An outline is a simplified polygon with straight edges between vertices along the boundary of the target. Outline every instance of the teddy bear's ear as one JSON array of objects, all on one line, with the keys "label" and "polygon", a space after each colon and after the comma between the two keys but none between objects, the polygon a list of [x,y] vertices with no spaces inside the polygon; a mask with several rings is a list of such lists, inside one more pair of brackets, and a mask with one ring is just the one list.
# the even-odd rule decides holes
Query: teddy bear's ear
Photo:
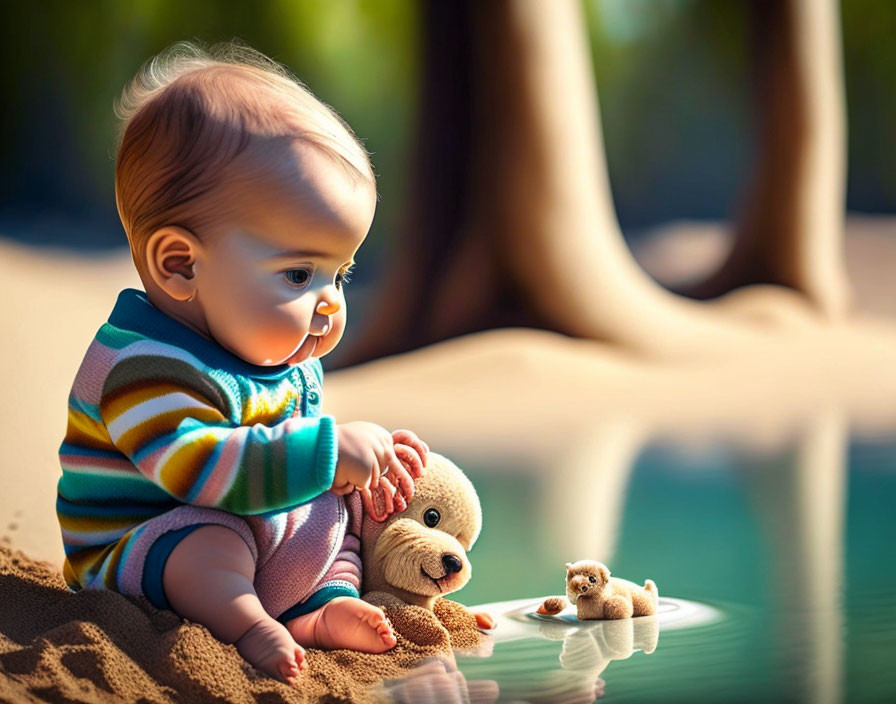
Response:
[{"label": "teddy bear's ear", "polygon": [[568,570],[566,571],[572,570],[573,566],[572,563],[567,562],[564,567]]},{"label": "teddy bear's ear", "polygon": [[597,570],[599,575],[604,582],[608,581],[610,577],[610,571],[604,564],[600,564]]}]

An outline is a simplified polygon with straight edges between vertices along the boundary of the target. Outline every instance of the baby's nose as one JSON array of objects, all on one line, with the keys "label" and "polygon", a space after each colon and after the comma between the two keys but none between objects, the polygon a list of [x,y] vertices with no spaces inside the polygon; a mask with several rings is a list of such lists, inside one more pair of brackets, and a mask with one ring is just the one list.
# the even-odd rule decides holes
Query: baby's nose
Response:
[{"label": "baby's nose", "polygon": [[323,315],[332,315],[339,311],[340,307],[339,302],[330,302],[324,301],[317,305],[316,313],[317,312]]}]

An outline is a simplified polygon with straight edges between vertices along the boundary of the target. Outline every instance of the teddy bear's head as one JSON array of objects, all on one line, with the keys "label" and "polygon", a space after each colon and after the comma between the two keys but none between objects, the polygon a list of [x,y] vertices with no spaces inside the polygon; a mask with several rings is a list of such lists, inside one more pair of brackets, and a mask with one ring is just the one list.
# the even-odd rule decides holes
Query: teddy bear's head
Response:
[{"label": "teddy bear's head", "polygon": [[480,503],[471,482],[457,466],[443,456],[430,452],[422,476],[415,481],[415,493],[406,510],[391,516],[380,524],[365,514],[362,530],[363,592],[376,591],[392,594],[405,602],[431,609],[435,599],[460,589],[470,580],[471,568],[467,555],[479,535],[482,519]]},{"label": "teddy bear's head", "polygon": [[567,573],[566,577],[567,595],[570,601],[574,603],[579,598],[583,596],[596,596],[602,592],[610,577],[610,570],[602,563],[590,560],[582,560],[575,563],[566,563]]}]

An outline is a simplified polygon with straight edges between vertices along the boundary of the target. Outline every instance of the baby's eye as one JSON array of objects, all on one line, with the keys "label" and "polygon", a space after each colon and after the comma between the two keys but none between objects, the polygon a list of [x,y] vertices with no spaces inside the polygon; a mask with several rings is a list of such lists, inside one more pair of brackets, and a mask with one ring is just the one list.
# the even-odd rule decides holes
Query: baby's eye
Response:
[{"label": "baby's eye", "polygon": [[306,269],[289,269],[283,274],[287,281],[287,282],[296,287],[303,287],[308,284],[311,278],[311,273]]}]

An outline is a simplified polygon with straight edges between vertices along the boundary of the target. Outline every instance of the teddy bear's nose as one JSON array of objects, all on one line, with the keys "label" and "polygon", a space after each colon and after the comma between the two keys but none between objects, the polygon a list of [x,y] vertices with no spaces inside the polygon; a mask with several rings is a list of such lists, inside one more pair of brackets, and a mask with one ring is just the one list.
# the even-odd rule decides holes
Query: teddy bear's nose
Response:
[{"label": "teddy bear's nose", "polygon": [[444,554],[442,557],[442,563],[447,573],[456,573],[461,571],[463,566],[462,563],[458,557],[452,554]]}]

